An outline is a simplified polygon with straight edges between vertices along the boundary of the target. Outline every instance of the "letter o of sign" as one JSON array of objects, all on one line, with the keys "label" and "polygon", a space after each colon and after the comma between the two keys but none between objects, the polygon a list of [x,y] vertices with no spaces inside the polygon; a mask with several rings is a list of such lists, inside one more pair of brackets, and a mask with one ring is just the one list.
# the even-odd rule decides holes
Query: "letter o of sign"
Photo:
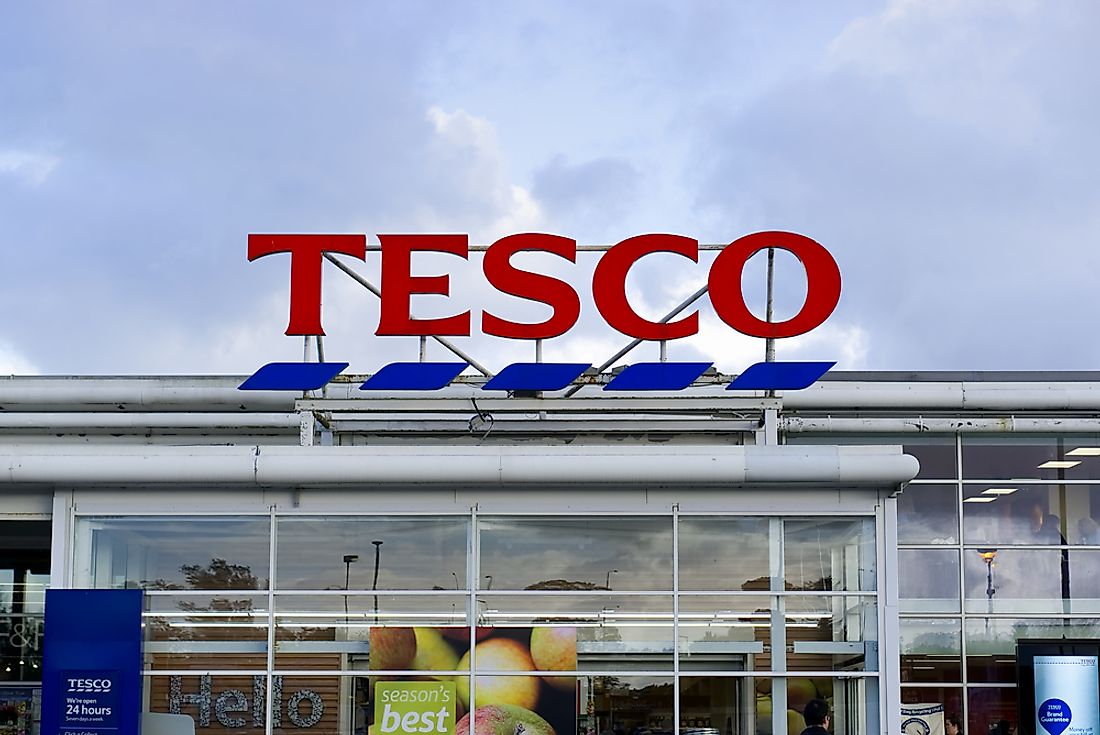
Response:
[{"label": "letter o of sign", "polygon": [[[841,290],[841,279],[839,267],[829,252],[815,240],[796,233],[781,231],[765,231],[750,234],[737,239],[724,248],[712,264],[708,279],[708,291],[716,313],[722,321],[734,329],[747,335],[766,338],[786,338],[806,333],[821,325],[832,313],[838,304]],[[752,255],[767,248],[777,248],[792,253],[802,264],[806,272],[807,290],[805,303],[795,316],[783,322],[769,322],[759,319],[750,312],[745,302],[742,286],[743,268]]]}]

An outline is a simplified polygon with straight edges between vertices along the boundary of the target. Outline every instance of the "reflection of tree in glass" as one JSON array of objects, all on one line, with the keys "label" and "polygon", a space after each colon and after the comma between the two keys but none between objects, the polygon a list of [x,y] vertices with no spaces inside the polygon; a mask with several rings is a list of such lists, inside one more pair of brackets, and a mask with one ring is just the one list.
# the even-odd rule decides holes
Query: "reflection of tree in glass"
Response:
[{"label": "reflection of tree in glass", "polygon": [[[161,579],[141,581],[141,587],[150,590],[247,590],[262,589],[266,584],[256,577],[248,565],[233,564],[222,558],[212,558],[207,565],[185,564],[179,567],[186,583],[182,584]],[[196,627],[196,623],[210,623],[220,621],[218,617],[197,615],[193,618],[185,618],[180,625],[173,626],[162,619],[154,617],[150,622],[152,640],[239,639],[265,638],[267,633],[258,628],[231,630],[218,627]],[[250,599],[236,599],[212,596],[204,606],[188,599],[177,600],[176,605],[180,610],[198,613],[220,612],[229,613],[247,613],[252,611],[254,602]]]},{"label": "reflection of tree in glass", "polygon": [[187,583],[186,585],[159,579],[142,581],[141,586],[146,589],[163,590],[181,590],[186,589],[209,590],[244,590],[261,589],[267,586],[253,574],[249,565],[232,564],[221,558],[213,558],[207,565],[189,564],[181,565],[180,569]]},{"label": "reflection of tree in glass", "polygon": [[526,590],[553,590],[557,591],[580,590],[609,590],[609,587],[598,585],[584,581],[573,581],[561,579],[551,579],[537,582],[524,588]]},{"label": "reflection of tree in glass", "polygon": [[957,656],[959,651],[958,634],[946,632],[925,632],[915,636],[910,646],[911,651],[926,654],[948,655],[953,654]]}]

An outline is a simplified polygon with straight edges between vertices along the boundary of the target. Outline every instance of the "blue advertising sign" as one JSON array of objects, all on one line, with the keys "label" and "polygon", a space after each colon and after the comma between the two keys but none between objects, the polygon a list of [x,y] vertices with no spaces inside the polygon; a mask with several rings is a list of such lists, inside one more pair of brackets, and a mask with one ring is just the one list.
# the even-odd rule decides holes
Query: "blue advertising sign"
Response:
[{"label": "blue advertising sign", "polygon": [[142,672],[141,627],[142,595],[140,590],[61,590],[47,590],[45,614],[46,635],[43,660],[42,733],[62,735],[139,735],[142,703]]}]

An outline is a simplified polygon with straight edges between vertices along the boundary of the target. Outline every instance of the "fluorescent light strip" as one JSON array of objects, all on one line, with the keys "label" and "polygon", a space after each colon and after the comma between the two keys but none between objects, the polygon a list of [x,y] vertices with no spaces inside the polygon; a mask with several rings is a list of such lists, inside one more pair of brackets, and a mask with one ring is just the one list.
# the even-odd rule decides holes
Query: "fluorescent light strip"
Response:
[{"label": "fluorescent light strip", "polygon": [[987,503],[992,502],[998,498],[994,495],[981,495],[973,497],[963,499],[963,503]]},{"label": "fluorescent light strip", "polygon": [[1079,447],[1065,453],[1068,456],[1100,456],[1100,447]]},{"label": "fluorescent light strip", "polygon": [[1082,463],[1078,460],[1074,461],[1066,460],[1051,460],[1038,465],[1038,469],[1068,469],[1076,466]]},{"label": "fluorescent light strip", "polygon": [[1011,494],[1017,492],[1018,488],[1000,487],[992,487],[983,491],[982,495],[1002,496]]}]

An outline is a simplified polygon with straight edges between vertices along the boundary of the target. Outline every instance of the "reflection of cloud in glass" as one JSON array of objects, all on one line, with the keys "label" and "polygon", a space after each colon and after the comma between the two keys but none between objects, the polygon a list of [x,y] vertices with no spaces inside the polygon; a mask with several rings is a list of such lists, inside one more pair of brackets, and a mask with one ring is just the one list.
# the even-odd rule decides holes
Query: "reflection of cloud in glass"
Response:
[{"label": "reflection of cloud in glass", "polygon": [[493,575],[494,589],[521,589],[551,580],[564,580],[571,583],[589,583],[598,588],[605,588],[608,570],[617,569],[613,582],[615,590],[671,589],[672,583],[672,537],[671,518],[608,518],[586,519],[510,518],[479,518],[481,565],[480,573]]},{"label": "reflection of cloud in glass", "polygon": [[[465,586],[468,519],[463,517],[423,518],[345,518],[278,519],[278,587],[285,589],[343,589],[347,575],[349,590],[371,589],[374,583],[375,551],[372,540],[384,541],[378,553],[378,589],[453,589],[457,586]],[[351,565],[350,573],[342,560],[345,556],[359,554],[360,562]]]},{"label": "reflection of cloud in glass", "polygon": [[822,519],[784,520],[784,574],[788,589],[815,590],[873,590],[875,583],[874,523],[871,518],[844,520]]},{"label": "reflection of cloud in glass", "polygon": [[101,588],[136,587],[144,581],[159,581],[165,587],[193,588],[193,581],[187,578],[186,567],[207,565],[213,559],[221,559],[249,569],[257,585],[267,587],[269,556],[269,520],[265,518],[239,519],[208,518],[199,520],[131,518],[86,519],[81,522],[91,533],[93,585]]},{"label": "reflection of cloud in glass", "polygon": [[681,518],[679,532],[680,588],[686,590],[734,590],[769,589],[768,540],[769,522],[767,518],[751,517],[727,517],[723,518]]}]

